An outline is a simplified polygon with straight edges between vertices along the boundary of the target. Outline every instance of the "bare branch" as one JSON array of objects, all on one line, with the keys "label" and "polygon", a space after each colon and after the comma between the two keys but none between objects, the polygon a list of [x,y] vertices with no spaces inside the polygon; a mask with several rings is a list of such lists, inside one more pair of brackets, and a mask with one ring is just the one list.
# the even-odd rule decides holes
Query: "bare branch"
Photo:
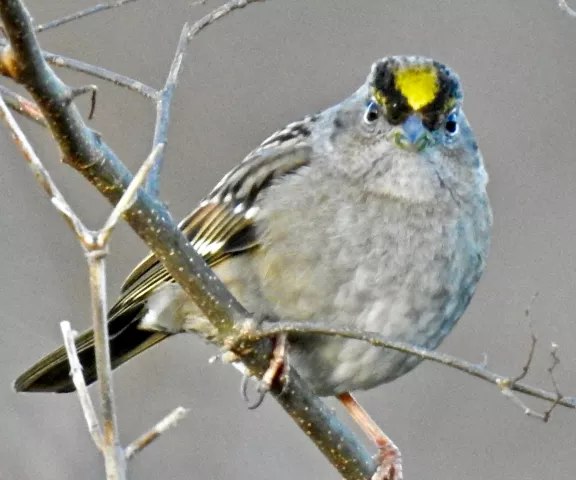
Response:
[{"label": "bare branch", "polygon": [[568,5],[566,0],[558,0],[558,6],[570,16],[576,18],[576,10],[573,9]]},{"label": "bare branch", "polygon": [[118,0],[118,1],[101,4],[79,11],[56,20],[40,25],[35,28],[35,32],[38,33],[61,26],[62,25],[88,16],[102,11],[118,7],[135,1],[137,0]]},{"label": "bare branch", "polygon": [[131,78],[91,64],[59,55],[43,51],[42,55],[47,62],[53,65],[89,75],[111,83],[117,86],[122,87],[139,94],[148,99],[155,99],[157,95],[157,90],[137,80]]},{"label": "bare branch", "polygon": [[558,405],[561,405],[561,401],[565,398],[560,391],[558,383],[555,376],[555,370],[560,363],[560,359],[557,353],[558,347],[557,343],[551,343],[551,350],[550,354],[552,359],[552,362],[550,366],[547,370],[550,376],[556,395],[556,399],[551,405],[548,410],[544,412],[543,417],[543,421],[548,422],[553,411]]},{"label": "bare branch", "polygon": [[[375,346],[384,347],[412,355],[459,370],[498,386],[502,389],[505,388],[551,402],[556,402],[558,395],[550,392],[514,381],[514,377],[508,377],[487,370],[484,366],[470,363],[450,355],[425,349],[401,342],[391,341],[384,336],[374,332],[360,332],[356,330],[327,327],[318,323],[296,322],[281,322],[255,330],[247,322],[245,328],[236,338],[232,338],[228,343],[231,347],[235,343],[247,341],[256,341],[263,338],[275,336],[282,333],[317,334],[336,336],[351,339],[362,340]],[[558,401],[559,405],[571,408],[576,408],[576,397],[563,397]]]},{"label": "bare branch", "polygon": [[[46,61],[51,64],[58,67],[64,68],[91,76],[111,83],[117,86],[125,88],[138,94],[148,99],[156,99],[157,95],[157,90],[135,79],[111,71],[104,68],[92,65],[84,62],[48,52],[42,51],[41,53]],[[0,65],[0,74],[13,78],[9,71],[1,68],[7,66],[4,64]],[[0,39],[0,47],[4,52],[8,45],[3,39]]]},{"label": "bare branch", "polygon": [[71,372],[71,376],[79,398],[89,431],[95,444],[101,452],[103,448],[103,440],[102,433],[95,410],[82,373],[82,367],[76,350],[75,341],[76,332],[71,329],[71,324],[67,321],[62,321],[60,324]]},{"label": "bare branch", "polygon": [[77,235],[84,235],[85,231],[83,226],[70,207],[53,181],[29,142],[12,115],[8,109],[2,97],[0,97],[0,113],[6,122],[16,143],[31,169],[36,179],[40,185],[45,191],[56,208],[61,212],[68,224]]},{"label": "bare branch", "polygon": [[0,85],[0,94],[4,100],[8,107],[27,118],[33,121],[39,125],[45,127],[47,126],[44,118],[38,106],[21,96],[10,90],[2,85]]},{"label": "bare branch", "polygon": [[560,362],[557,352],[558,346],[554,343],[552,343],[551,353],[552,363],[547,370],[551,378],[555,391],[555,396],[549,407],[546,411],[542,412],[537,411],[529,407],[516,395],[511,390],[514,384],[515,380],[514,378],[509,381],[500,382],[499,385],[503,394],[524,411],[525,415],[537,418],[541,420],[545,423],[549,421],[552,413],[558,405],[561,405],[564,398],[559,389],[559,386],[553,372]]},{"label": "bare branch", "polygon": [[92,85],[84,85],[86,86],[72,88],[70,91],[70,97],[69,101],[73,100],[77,97],[83,95],[87,93],[91,93],[91,107],[88,115],[88,119],[91,120],[94,114],[96,106],[96,97],[98,89],[97,85],[90,84]]},{"label": "bare branch", "polygon": [[540,293],[535,292],[525,310],[524,315],[528,322],[530,328],[531,344],[526,362],[522,369],[521,373],[516,377],[511,380],[512,383],[516,383],[525,378],[529,371],[533,360],[536,347],[537,343],[537,339],[533,326],[531,314],[532,309],[535,301],[538,297]]},{"label": "bare branch", "polygon": [[[156,100],[156,116],[155,129],[153,137],[153,147],[167,142],[167,136],[170,114],[170,108],[173,95],[188,40],[187,35],[188,24],[185,24],[182,30],[174,58],[172,62],[166,82],[162,90],[158,94]],[[153,198],[157,198],[159,194],[159,185],[160,175],[164,158],[162,153],[157,156],[157,160],[152,171],[149,176],[146,186],[147,193]]]},{"label": "bare branch", "polygon": [[[125,458],[118,439],[117,423],[115,413],[112,380],[112,371],[110,358],[107,319],[107,310],[105,284],[105,265],[106,245],[97,244],[98,235],[86,228],[71,208],[52,180],[23,133],[15,121],[2,98],[0,98],[0,111],[39,182],[49,196],[53,204],[63,215],[84,247],[89,266],[96,361],[98,377],[100,381],[101,399],[103,416],[103,434],[96,444],[103,454],[109,479],[121,480],[125,478]],[[86,399],[81,396],[81,402],[84,408]],[[84,410],[86,418],[91,417],[90,413]]]},{"label": "bare branch", "polygon": [[134,202],[138,190],[145,180],[148,174],[154,165],[158,156],[165,146],[162,143],[155,146],[150,154],[133,178],[131,182],[121,198],[115,206],[108,218],[105,224],[99,233],[98,243],[103,246],[106,245],[113,230],[121,217]]},{"label": "bare branch", "polygon": [[531,331],[531,344],[528,355],[527,360],[522,369],[522,372],[517,376],[511,379],[511,383],[516,383],[525,378],[529,371],[532,363],[537,343],[537,338],[535,334]]},{"label": "bare branch", "polygon": [[102,453],[105,459],[107,471],[110,479],[124,479],[126,474],[125,455],[119,441],[115,410],[108,336],[105,266],[105,260],[108,242],[112,231],[120,217],[133,202],[138,189],[153,165],[158,152],[162,150],[163,144],[157,145],[131,182],[109,217],[101,232],[93,232],[86,228],[75,214],[52,180],[0,96],[0,111],[39,182],[50,197],[52,202],[63,215],[78,237],[84,248],[89,265],[96,361],[100,386],[103,418],[103,434],[101,431],[83,378],[70,327],[66,321],[62,325],[63,334],[68,341],[67,347],[73,380],[77,390],[88,427],[96,445]]},{"label": "bare branch", "polygon": [[[167,134],[170,112],[170,107],[172,100],[175,87],[176,87],[185,55],[187,46],[191,39],[208,26],[236,9],[245,7],[251,3],[263,0],[232,0],[211,12],[190,26],[186,23],[182,30],[173,60],[164,86],[158,94],[156,101],[156,120],[153,141],[153,146],[158,144],[167,142]],[[161,152],[153,169],[150,173],[146,187],[147,193],[154,198],[158,197],[159,189],[159,179],[164,157]]]},{"label": "bare branch", "polygon": [[126,459],[120,443],[117,423],[110,352],[109,335],[107,321],[106,266],[106,249],[101,249],[97,242],[95,234],[91,245],[86,245],[86,257],[88,262],[90,279],[91,300],[96,366],[98,376],[103,420],[103,447],[102,451],[108,480],[126,480]]},{"label": "bare branch", "polygon": [[129,460],[149,445],[167,430],[173,427],[188,414],[189,410],[179,406],[148,431],[139,437],[126,447],[125,453],[127,460]]}]

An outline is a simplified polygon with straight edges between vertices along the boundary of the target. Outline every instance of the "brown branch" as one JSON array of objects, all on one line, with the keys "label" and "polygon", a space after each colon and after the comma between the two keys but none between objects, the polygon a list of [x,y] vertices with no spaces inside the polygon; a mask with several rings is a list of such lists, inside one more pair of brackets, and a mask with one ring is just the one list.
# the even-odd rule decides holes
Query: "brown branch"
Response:
[{"label": "brown branch", "polygon": [[35,32],[40,33],[44,31],[58,27],[65,24],[88,16],[106,10],[118,7],[135,1],[137,0],[117,0],[119,1],[100,4],[71,14],[35,27]]}]

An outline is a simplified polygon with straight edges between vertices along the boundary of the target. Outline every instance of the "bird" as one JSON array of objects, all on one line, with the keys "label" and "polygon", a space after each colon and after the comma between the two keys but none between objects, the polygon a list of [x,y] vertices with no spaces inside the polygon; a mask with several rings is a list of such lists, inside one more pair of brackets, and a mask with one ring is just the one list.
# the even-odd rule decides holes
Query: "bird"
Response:
[{"label": "bird", "polygon": [[[491,243],[492,213],[486,188],[488,179],[481,152],[463,109],[463,93],[460,79],[454,70],[436,60],[420,56],[396,55],[375,60],[362,86],[341,102],[280,129],[244,158],[179,225],[193,247],[249,311],[295,322],[324,322],[328,326],[376,332],[393,341],[401,341],[429,349],[437,348],[466,310],[484,270]],[[403,475],[399,450],[355,400],[351,392],[370,389],[392,381],[414,369],[422,360],[418,357],[351,339],[322,335],[289,334],[286,340],[289,367],[295,368],[318,396],[336,396],[379,449],[380,466],[373,479],[400,480]],[[109,315],[110,352],[114,368],[172,335],[182,332],[195,332],[209,338],[213,328],[152,253],[130,273]],[[20,392],[69,392],[74,390],[63,346],[36,363],[16,380],[15,389]],[[97,380],[92,330],[77,336],[76,344],[87,384]]]}]

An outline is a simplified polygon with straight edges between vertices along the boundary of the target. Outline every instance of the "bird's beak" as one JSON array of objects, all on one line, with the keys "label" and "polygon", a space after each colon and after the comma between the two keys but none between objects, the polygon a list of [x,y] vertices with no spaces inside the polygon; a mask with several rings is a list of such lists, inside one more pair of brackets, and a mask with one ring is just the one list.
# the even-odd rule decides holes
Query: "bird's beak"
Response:
[{"label": "bird's beak", "polygon": [[422,120],[416,115],[410,115],[403,124],[392,130],[392,139],[396,145],[403,149],[417,152],[422,150],[429,142],[428,132],[422,123]]}]

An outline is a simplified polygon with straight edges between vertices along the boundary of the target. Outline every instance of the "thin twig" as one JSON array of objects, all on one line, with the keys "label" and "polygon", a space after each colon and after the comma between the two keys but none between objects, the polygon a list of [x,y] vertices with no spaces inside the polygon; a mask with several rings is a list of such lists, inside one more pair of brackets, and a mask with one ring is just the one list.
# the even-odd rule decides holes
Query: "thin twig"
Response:
[{"label": "thin twig", "polygon": [[87,85],[70,89],[70,96],[69,101],[72,101],[79,96],[83,95],[87,93],[91,93],[91,107],[88,115],[88,119],[91,120],[94,114],[96,106],[96,99],[98,88],[96,85],[91,84]]},{"label": "thin twig", "polygon": [[47,126],[44,118],[40,110],[37,105],[23,97],[10,90],[4,86],[0,84],[0,94],[4,100],[8,107],[27,118],[33,121],[39,125],[45,127]]},{"label": "thin twig", "polygon": [[528,373],[530,369],[534,356],[537,343],[537,338],[535,334],[531,331],[531,343],[526,363],[524,365],[520,374],[515,377],[511,378],[511,383],[516,383],[524,379]]},{"label": "thin twig", "polygon": [[102,245],[106,245],[111,234],[114,228],[123,214],[128,210],[135,200],[137,191],[144,182],[147,176],[154,165],[158,156],[165,147],[162,143],[155,146],[132,180],[119,202],[115,206],[108,218],[105,224],[100,231],[98,241]]},{"label": "thin twig", "polygon": [[[85,62],[48,52],[44,51],[40,51],[41,54],[48,63],[58,67],[64,68],[91,76],[111,83],[115,85],[132,91],[148,99],[156,100],[158,93],[156,89],[137,80]],[[10,70],[6,68],[5,61],[0,70],[0,74],[12,78]],[[6,52],[8,45],[4,39],[0,39],[0,48],[2,52]]]},{"label": "thin twig", "polygon": [[551,405],[548,410],[544,412],[543,417],[543,422],[548,422],[553,411],[561,402],[564,397],[561,392],[557,381],[555,375],[555,370],[560,363],[560,359],[557,353],[558,347],[557,343],[552,343],[550,353],[552,361],[551,365],[547,370],[551,379],[556,395],[556,399]]},{"label": "thin twig", "polygon": [[155,147],[132,180],[106,221],[104,226],[99,232],[92,232],[79,238],[85,248],[89,267],[91,292],[94,339],[96,362],[102,406],[104,448],[103,453],[109,480],[123,480],[126,476],[126,455],[120,443],[116,413],[113,383],[107,313],[108,309],[106,287],[106,258],[108,251],[108,245],[112,231],[121,217],[134,202],[138,190],[145,180],[148,173],[153,165],[158,154],[163,149],[163,143]]},{"label": "thin twig", "polygon": [[[157,145],[136,174],[100,231],[94,232],[86,228],[74,212],[58,189],[16,122],[2,98],[0,96],[0,113],[5,120],[37,179],[55,206],[63,215],[78,237],[85,250],[90,272],[90,278],[96,363],[100,387],[103,421],[103,432],[100,427],[81,370],[81,365],[77,356],[72,332],[68,322],[63,322],[61,326],[65,339],[67,352],[71,368],[72,379],[77,390],[88,428],[97,447],[102,453],[105,459],[107,475],[110,480],[121,480],[126,478],[126,456],[120,444],[118,432],[112,380],[107,321],[107,307],[105,267],[105,260],[109,239],[113,229],[123,214],[134,202],[138,189],[143,183],[154,162],[157,155],[163,148],[163,144]],[[143,448],[175,422],[164,421],[152,430],[145,440],[142,436],[132,449],[132,455]],[[183,415],[180,411],[177,419]]]},{"label": "thin twig", "polygon": [[82,367],[77,352],[75,344],[75,339],[76,333],[71,328],[70,322],[63,320],[60,324],[68,359],[70,366],[70,374],[77,392],[87,424],[89,432],[97,448],[102,452],[103,444],[103,438],[101,429],[98,420],[82,371]]},{"label": "thin twig", "polygon": [[[534,397],[553,402],[557,401],[557,394],[517,382],[513,382],[514,378],[505,376],[489,371],[481,365],[471,363],[450,355],[425,349],[401,342],[391,341],[383,335],[373,332],[360,332],[356,330],[341,329],[328,327],[317,323],[297,322],[283,322],[263,327],[257,330],[244,329],[242,333],[229,344],[247,341],[256,341],[263,338],[275,336],[282,333],[317,334],[336,336],[364,341],[372,345],[387,348],[412,355],[459,370],[501,387],[505,386],[510,389]],[[576,409],[576,397],[563,397],[558,403],[563,406]]]},{"label": "thin twig", "polygon": [[[86,228],[62,195],[16,122],[2,98],[0,96],[0,111],[39,182],[55,206],[63,215],[80,240],[85,250],[90,272],[90,279],[96,363],[100,386],[103,421],[103,435],[100,439],[94,436],[97,446],[103,453],[109,478],[121,480],[125,478],[125,456],[119,441],[115,410],[108,336],[105,265],[105,259],[110,234],[121,216],[134,201],[139,186],[144,182],[146,175],[154,163],[155,157],[162,148],[162,144],[158,145],[150,155],[131,182],[100,232],[94,232]],[[82,391],[78,389],[83,410],[87,404]],[[89,410],[84,410],[86,418],[91,420],[93,416]]]},{"label": "thin twig", "polygon": [[103,447],[102,451],[108,480],[126,480],[126,462],[123,450],[120,443],[115,404],[108,328],[107,321],[106,266],[106,258],[107,248],[100,249],[94,234],[90,248],[85,249],[89,268],[91,298],[92,322],[94,334],[94,344],[97,374],[98,375],[103,424]]},{"label": "thin twig", "polygon": [[[153,139],[153,146],[158,144],[167,142],[167,134],[170,115],[170,108],[175,88],[176,87],[185,55],[187,46],[191,39],[208,26],[236,9],[245,7],[251,3],[263,0],[232,0],[221,6],[191,25],[185,24],[182,28],[177,47],[167,77],[164,87],[158,93],[156,100],[156,116],[155,129]],[[148,194],[154,198],[158,196],[159,190],[159,179],[164,157],[163,153],[159,153],[156,163],[150,173],[146,187]]]},{"label": "thin twig", "polygon": [[[125,457],[119,442],[112,383],[112,372],[109,349],[105,279],[105,261],[106,245],[97,244],[98,235],[86,228],[74,212],[58,189],[8,109],[2,98],[0,98],[0,110],[10,129],[12,134],[32,169],[38,181],[50,198],[53,204],[63,215],[69,226],[73,229],[85,250],[90,272],[91,297],[93,320],[95,350],[97,371],[100,385],[103,421],[103,430],[102,441],[96,444],[104,456],[108,480],[124,480],[126,476]],[[85,412],[85,418],[91,416],[90,412]],[[81,398],[83,408],[85,403]]]},{"label": "thin twig", "polygon": [[137,0],[118,0],[118,1],[105,4],[101,4],[67,15],[63,17],[46,23],[35,27],[35,32],[38,33],[61,26],[62,25],[88,16],[102,11],[118,7],[135,1]]},{"label": "thin twig", "polygon": [[135,79],[111,71],[104,68],[74,59],[59,55],[43,51],[42,54],[46,61],[53,65],[89,75],[96,78],[112,83],[117,86],[125,88],[141,95],[146,98],[155,99],[157,95],[157,90]]},{"label": "thin twig", "polygon": [[167,430],[173,427],[188,414],[189,410],[179,406],[155,425],[151,429],[140,436],[124,449],[127,460],[129,460],[149,445]]},{"label": "thin twig", "polygon": [[[156,100],[156,115],[155,128],[153,138],[153,147],[159,144],[165,144],[167,140],[167,136],[170,114],[170,108],[173,95],[184,56],[187,43],[187,30],[188,26],[186,23],[181,32],[177,48],[163,89],[159,91]],[[157,156],[156,163],[148,178],[146,189],[147,193],[153,198],[157,198],[159,194],[159,187],[160,175],[164,158],[162,153]]]},{"label": "thin twig", "polygon": [[573,9],[568,5],[566,0],[558,0],[558,6],[570,16],[576,18],[576,10]]},{"label": "thin twig", "polygon": [[516,383],[525,378],[529,371],[533,360],[538,339],[534,331],[533,323],[532,321],[531,312],[535,302],[539,295],[539,292],[535,292],[526,308],[525,307],[524,315],[529,325],[530,331],[531,343],[526,363],[524,365],[520,374],[512,379],[511,380],[512,383]]},{"label": "thin twig", "polygon": [[516,405],[522,409],[525,415],[540,419],[545,423],[549,421],[552,413],[558,405],[560,405],[565,398],[560,391],[559,386],[554,374],[554,371],[560,362],[557,352],[558,346],[553,342],[550,354],[552,359],[552,364],[547,370],[551,378],[551,380],[555,390],[555,397],[553,400],[549,400],[551,403],[548,409],[543,412],[537,411],[529,407],[516,395],[511,390],[511,388],[514,384],[514,379],[508,382],[501,382],[499,385],[503,394],[508,398]]},{"label": "thin twig", "polygon": [[538,292],[535,292],[525,310],[524,315],[529,324],[530,331],[531,343],[526,361],[521,371],[517,376],[499,381],[497,383],[503,395],[522,410],[525,415],[540,419],[546,421],[545,414],[537,411],[529,407],[518,395],[513,392],[511,388],[526,377],[530,370],[533,360],[538,340],[534,330],[531,313],[534,303],[539,294]]},{"label": "thin twig", "polygon": [[36,154],[32,146],[14,118],[8,109],[2,97],[0,97],[0,113],[8,126],[16,143],[30,167],[38,182],[47,194],[55,206],[62,214],[69,225],[77,235],[83,235],[83,227],[74,214],[61,193],[51,178],[48,172]]}]

